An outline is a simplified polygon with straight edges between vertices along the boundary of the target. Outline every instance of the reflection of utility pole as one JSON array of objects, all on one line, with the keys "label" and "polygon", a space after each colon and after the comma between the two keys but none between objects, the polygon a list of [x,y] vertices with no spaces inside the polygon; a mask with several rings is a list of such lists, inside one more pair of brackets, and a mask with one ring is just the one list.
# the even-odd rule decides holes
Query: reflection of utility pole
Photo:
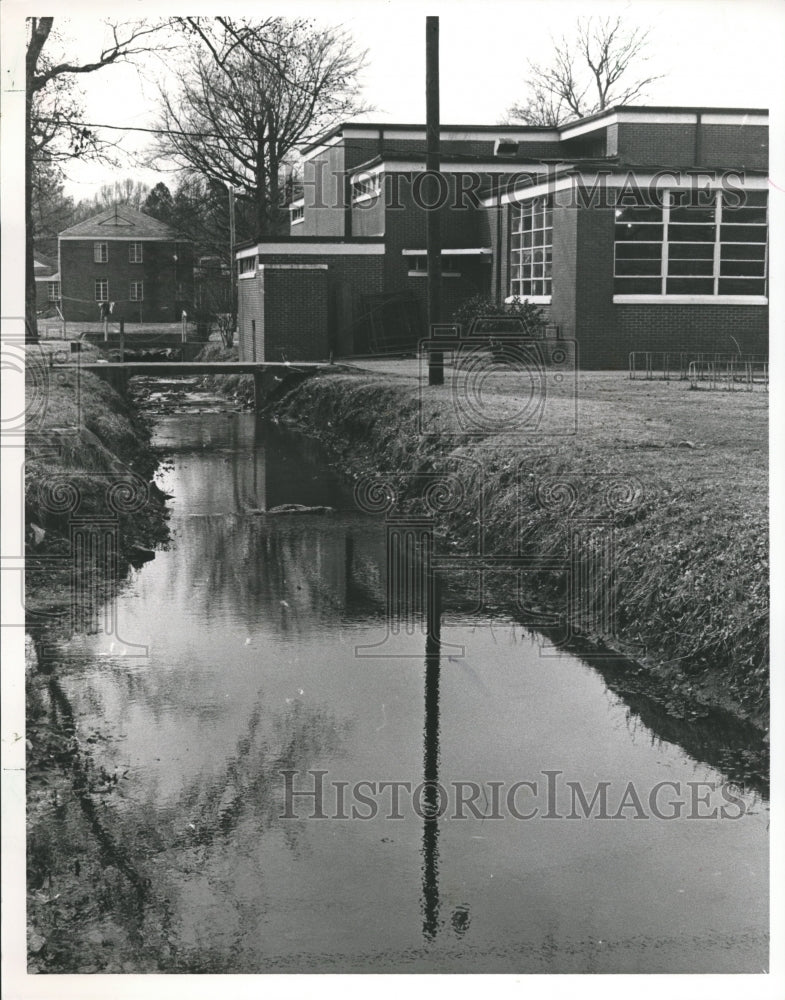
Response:
[{"label": "reflection of utility pole", "polygon": [[438,789],[439,751],[439,698],[441,627],[441,594],[440,581],[435,571],[429,568],[426,600],[428,628],[426,640],[425,675],[424,773],[424,797],[422,891],[423,934],[426,940],[433,940],[437,935],[439,916],[438,849],[438,811],[440,806]]}]

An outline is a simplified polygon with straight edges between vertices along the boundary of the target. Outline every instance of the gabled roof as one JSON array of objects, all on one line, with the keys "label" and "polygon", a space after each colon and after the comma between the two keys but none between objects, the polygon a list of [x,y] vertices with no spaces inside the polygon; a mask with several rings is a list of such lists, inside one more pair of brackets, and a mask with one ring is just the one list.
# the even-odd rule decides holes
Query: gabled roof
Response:
[{"label": "gabled roof", "polygon": [[169,226],[143,213],[124,205],[116,205],[111,208],[95,215],[59,233],[60,238],[111,239],[115,238],[136,239],[178,239],[177,233]]}]

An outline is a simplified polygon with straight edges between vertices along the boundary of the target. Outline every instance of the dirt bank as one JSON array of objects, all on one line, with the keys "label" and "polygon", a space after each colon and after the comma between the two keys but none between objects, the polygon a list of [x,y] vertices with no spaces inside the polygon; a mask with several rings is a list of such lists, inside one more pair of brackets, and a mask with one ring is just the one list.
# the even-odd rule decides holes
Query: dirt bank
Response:
[{"label": "dirt bank", "polygon": [[[130,566],[147,562],[168,538],[165,498],[151,481],[159,460],[150,446],[150,430],[131,400],[124,400],[102,381],[91,374],[51,370],[44,380],[38,370],[38,388],[45,386],[33,420],[27,420],[25,481],[26,603],[28,638],[26,646],[26,727],[28,926],[31,971],[58,971],[72,960],[68,934],[76,919],[94,918],[93,938],[82,942],[83,972],[101,969],[107,934],[101,900],[76,891],[80,884],[79,861],[70,876],[74,889],[68,896],[51,891],[53,875],[66,854],[57,847],[52,816],[75,796],[85,820],[84,878],[114,871],[115,891],[123,891],[134,873],[103,827],[100,797],[115,788],[119,776],[104,774],[92,756],[94,736],[79,732],[58,681],[61,668],[53,641],[88,629],[104,603],[125,580]],[[131,949],[131,935],[124,929],[111,932]],[[28,410],[38,389],[28,384]],[[123,971],[119,963],[109,971]]]},{"label": "dirt bank", "polygon": [[152,481],[159,460],[150,446],[150,427],[131,399],[124,399],[99,378],[86,372],[58,371],[48,381],[40,415],[33,430],[28,430],[26,441],[25,494],[25,537],[28,562],[26,597],[28,611],[61,606],[70,600],[70,573],[71,531],[77,521],[108,518],[115,524],[118,567],[113,580],[101,580],[101,587],[115,585],[126,575],[128,566],[148,559],[154,546],[167,538],[165,502]]},{"label": "dirt bank", "polygon": [[[766,397],[763,393],[690,392],[687,382],[630,382],[621,374],[586,373],[573,388],[563,385],[548,396],[537,434],[515,430],[526,398],[514,376],[498,376],[475,396],[456,385],[422,391],[411,365],[389,373],[309,379],[274,405],[275,418],[319,438],[348,476],[390,472],[408,510],[416,510],[423,483],[409,474],[458,473],[467,502],[441,515],[442,544],[470,553],[478,536],[478,518],[466,513],[480,508],[487,551],[506,555],[520,551],[567,560],[571,534],[580,523],[601,522],[587,532],[573,576],[580,581],[577,599],[567,604],[568,573],[527,573],[531,603],[569,618],[585,641],[616,649],[642,667],[667,710],[689,717],[707,708],[722,708],[765,729],[768,719],[768,584]],[[594,578],[586,571],[610,516],[613,526],[613,574]],[[616,607],[611,633],[593,630],[591,615],[581,618],[576,606],[598,608],[610,599]]]}]

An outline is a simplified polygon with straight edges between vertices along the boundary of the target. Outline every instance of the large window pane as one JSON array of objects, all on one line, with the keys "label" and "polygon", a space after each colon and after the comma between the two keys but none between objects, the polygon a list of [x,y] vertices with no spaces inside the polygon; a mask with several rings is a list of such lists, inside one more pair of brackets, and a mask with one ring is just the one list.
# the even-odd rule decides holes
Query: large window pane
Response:
[{"label": "large window pane", "polygon": [[765,260],[766,252],[766,246],[757,244],[743,244],[723,243],[721,247],[721,256],[722,260],[736,259]]},{"label": "large window pane", "polygon": [[642,259],[635,259],[623,260],[616,261],[616,276],[644,275],[655,276],[660,274],[661,264],[660,260]]},{"label": "large window pane", "polygon": [[739,224],[752,223],[765,224],[767,220],[767,213],[765,208],[756,208],[741,207],[737,208],[723,208],[723,222],[728,223]]},{"label": "large window pane", "polygon": [[673,207],[670,211],[670,218],[671,222],[699,223],[713,223],[715,219],[715,210],[714,206],[701,208],[691,207]]},{"label": "large window pane", "polygon": [[618,241],[644,241],[644,242],[661,240],[663,236],[663,229],[662,225],[648,223],[640,224],[627,223],[623,225],[617,224],[615,228],[615,239]]},{"label": "large window pane", "polygon": [[720,276],[740,276],[745,275],[763,277],[765,276],[765,261],[730,260],[721,262]]},{"label": "large window pane", "polygon": [[704,294],[711,295],[714,291],[714,278],[705,279],[701,278],[669,278],[666,283],[666,294],[676,294],[680,295],[689,294]]},{"label": "large window pane", "polygon": [[668,253],[670,260],[679,259],[704,259],[713,260],[714,254],[714,244],[698,243],[678,243],[669,246]]},{"label": "large window pane", "polygon": [[659,294],[661,291],[661,282],[660,278],[653,279],[649,278],[639,278],[620,277],[615,280],[614,287],[617,294]]},{"label": "large window pane", "polygon": [[767,236],[767,226],[755,226],[729,225],[723,224],[721,227],[721,241],[723,242],[765,243]]},{"label": "large window pane", "polygon": [[641,207],[620,207],[615,210],[616,220],[618,224],[629,222],[635,223],[646,222],[662,222],[663,212],[662,208],[653,206],[645,206]]},{"label": "large window pane", "polygon": [[616,259],[636,259],[647,258],[660,260],[662,255],[662,243],[616,243]]},{"label": "large window pane", "polygon": [[668,267],[668,272],[669,276],[712,276],[714,271],[714,264],[713,260],[669,260]]},{"label": "large window pane", "polygon": [[765,295],[765,280],[761,279],[737,279],[720,278],[719,283],[719,294],[752,295]]},{"label": "large window pane", "polygon": [[715,239],[715,227],[706,225],[691,225],[676,223],[672,223],[668,229],[668,241],[713,243]]}]

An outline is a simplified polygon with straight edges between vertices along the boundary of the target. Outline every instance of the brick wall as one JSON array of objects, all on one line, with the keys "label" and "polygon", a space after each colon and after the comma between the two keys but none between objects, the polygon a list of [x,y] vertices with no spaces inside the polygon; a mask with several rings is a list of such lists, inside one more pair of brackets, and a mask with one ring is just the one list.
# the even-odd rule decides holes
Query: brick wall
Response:
[{"label": "brick wall", "polygon": [[701,134],[702,162],[712,166],[726,166],[736,168],[759,169],[768,169],[768,127],[761,125],[703,125]]},{"label": "brick wall", "polygon": [[[291,254],[264,254],[260,261],[264,268],[256,277],[242,277],[238,282],[238,319],[241,360],[280,360],[280,351],[284,350],[289,360],[324,360],[332,352],[337,356],[355,353],[357,343],[366,342],[369,321],[367,299],[383,291],[383,256],[366,254],[333,254],[299,255],[294,248]],[[326,265],[326,269],[314,270],[309,265]],[[286,269],[276,270],[276,265],[286,265]],[[308,315],[302,320],[302,310]]]},{"label": "brick wall", "polygon": [[[553,214],[552,300],[548,313],[550,322],[559,326],[563,337],[574,338],[576,329],[577,247],[577,232],[578,212],[576,208],[555,204]],[[556,198],[563,194],[558,191]]]},{"label": "brick wall", "polygon": [[[99,318],[99,308],[95,298],[95,279],[108,279],[109,299],[115,303],[112,319],[130,322],[178,322],[183,308],[190,311],[193,298],[193,258],[191,244],[171,241],[143,241],[143,263],[129,263],[129,241],[60,240],[60,267],[64,314],[67,320],[96,322]],[[94,263],[94,242],[108,242],[108,261],[102,264]],[[143,302],[130,300],[130,286],[133,281],[143,281]],[[177,297],[177,284],[182,285],[183,299]]]},{"label": "brick wall", "polygon": [[614,307],[617,340],[626,358],[629,351],[673,351],[735,353],[737,349],[731,337],[735,338],[744,354],[768,355],[768,307],[764,305],[741,305],[711,304],[707,305],[663,304],[649,305],[619,304]]},{"label": "brick wall", "polygon": [[768,164],[768,128],[764,125],[701,125],[698,158],[696,163],[696,124],[633,124],[623,123],[612,127],[618,131],[618,153],[622,161],[643,164],[649,163],[683,167],[702,165],[740,169],[766,169]]},{"label": "brick wall", "polygon": [[263,284],[264,314],[260,332],[263,360],[299,360],[304,361],[327,360],[330,351],[328,341],[328,275],[326,270],[307,265],[302,269],[280,269],[274,265],[261,268],[258,280]]},{"label": "brick wall", "polygon": [[643,164],[661,164],[684,167],[693,165],[695,161],[695,138],[696,126],[692,124],[642,124],[620,123],[618,127],[618,154],[624,162]]},{"label": "brick wall", "polygon": [[[387,207],[385,229],[386,259],[385,286],[387,290],[396,290],[407,287],[407,275],[409,264],[400,252],[404,249],[425,249],[427,244],[427,222],[428,210],[415,202],[414,174],[408,173],[389,177],[388,181],[395,186],[395,203]],[[480,246],[480,218],[483,210],[475,208],[456,209],[451,206],[463,203],[459,192],[461,175],[445,174],[444,178],[447,194],[446,203],[438,210],[441,222],[441,242],[443,248],[476,248]],[[427,186],[423,196],[428,197]]]},{"label": "brick wall", "polygon": [[612,367],[618,362],[619,346],[614,327],[613,294],[613,277],[615,212],[611,208],[584,208],[576,210],[575,313],[575,336],[579,343],[582,364],[587,367]]},{"label": "brick wall", "polygon": [[297,236],[344,236],[346,227],[344,181],[345,160],[343,146],[339,145],[328,148],[322,155],[304,162],[303,186],[304,210],[303,222],[297,225],[295,232]]},{"label": "brick wall", "polygon": [[239,356],[240,360],[249,361],[263,360],[264,285],[261,275],[257,274],[252,277],[243,277],[237,281],[238,307],[238,324]]},{"label": "brick wall", "polygon": [[[352,205],[352,236],[383,236],[385,232],[385,205],[388,199],[384,191],[380,196],[372,200]],[[384,181],[385,188],[389,189],[393,179],[385,176]]]}]

